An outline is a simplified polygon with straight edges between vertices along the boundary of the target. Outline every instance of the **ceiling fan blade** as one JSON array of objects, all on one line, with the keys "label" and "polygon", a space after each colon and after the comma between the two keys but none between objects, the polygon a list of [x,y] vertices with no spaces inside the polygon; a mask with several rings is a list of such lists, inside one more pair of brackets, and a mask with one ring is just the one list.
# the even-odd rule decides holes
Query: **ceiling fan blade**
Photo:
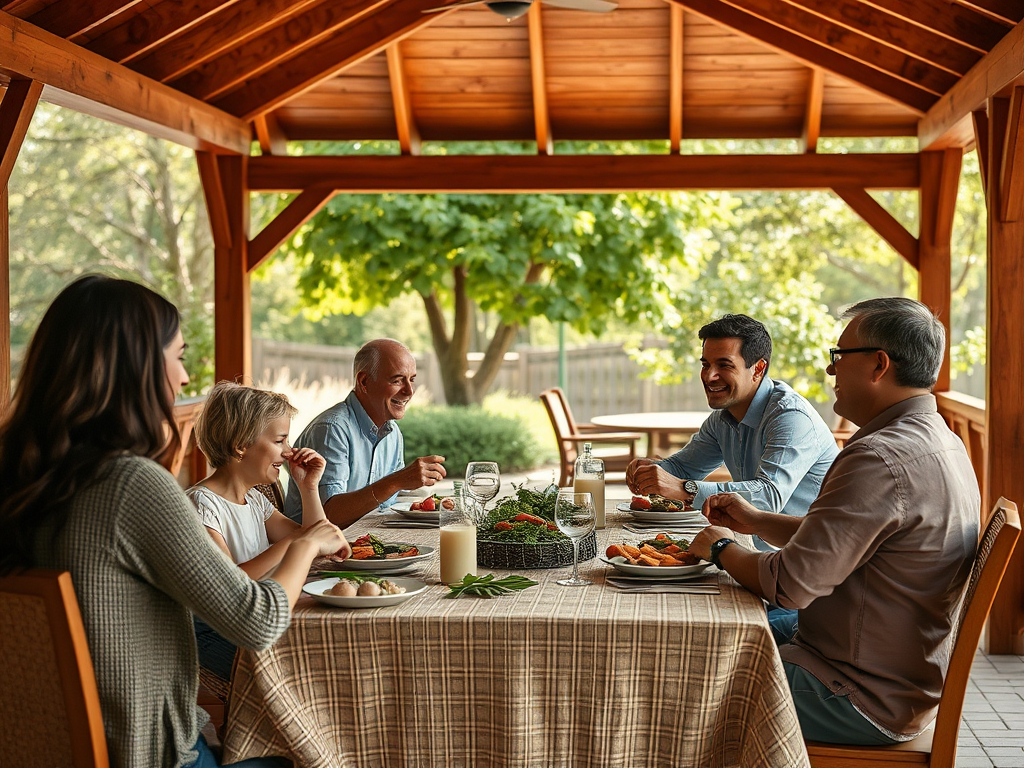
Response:
[{"label": "ceiling fan blade", "polygon": [[422,13],[435,13],[447,11],[454,8],[470,6],[484,5],[487,0],[460,0],[456,2],[446,5],[434,8],[423,10]]},{"label": "ceiling fan blade", "polygon": [[617,8],[617,3],[604,0],[543,0],[544,3],[552,7],[593,12],[608,12]]}]

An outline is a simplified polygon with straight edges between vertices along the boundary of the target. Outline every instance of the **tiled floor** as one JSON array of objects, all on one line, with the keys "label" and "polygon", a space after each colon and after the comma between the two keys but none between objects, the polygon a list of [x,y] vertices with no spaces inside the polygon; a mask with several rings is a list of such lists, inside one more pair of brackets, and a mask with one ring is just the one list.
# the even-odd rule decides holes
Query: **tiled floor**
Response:
[{"label": "tiled floor", "polygon": [[980,651],[976,655],[966,696],[956,763],[957,768],[1024,768],[1024,656],[1009,655],[987,656]]}]

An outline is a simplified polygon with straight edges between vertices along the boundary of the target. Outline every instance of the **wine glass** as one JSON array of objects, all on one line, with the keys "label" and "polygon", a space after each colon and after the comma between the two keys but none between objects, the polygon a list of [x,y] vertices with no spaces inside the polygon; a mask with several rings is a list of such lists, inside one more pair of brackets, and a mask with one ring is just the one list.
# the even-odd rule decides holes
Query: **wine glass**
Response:
[{"label": "wine glass", "polygon": [[589,580],[578,576],[579,540],[594,531],[596,519],[592,493],[576,493],[569,489],[559,491],[555,507],[555,521],[558,529],[572,541],[574,556],[572,577],[556,581],[560,586],[586,586],[593,583]]},{"label": "wine glass", "polygon": [[465,475],[465,490],[480,503],[485,511],[488,502],[495,498],[499,491],[500,485],[500,477],[498,463],[489,461],[474,461],[467,464]]}]

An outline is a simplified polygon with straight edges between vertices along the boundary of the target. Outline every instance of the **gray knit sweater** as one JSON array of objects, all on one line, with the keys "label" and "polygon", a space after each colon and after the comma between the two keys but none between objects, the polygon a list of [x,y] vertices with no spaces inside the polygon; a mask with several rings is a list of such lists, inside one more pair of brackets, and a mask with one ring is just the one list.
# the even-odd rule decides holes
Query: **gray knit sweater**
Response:
[{"label": "gray knit sweater", "polygon": [[156,463],[138,456],[116,458],[99,482],[75,496],[65,526],[55,538],[50,530],[41,532],[34,551],[37,566],[70,571],[80,605],[97,680],[111,764],[117,768],[175,768],[192,763],[198,756],[192,748],[206,719],[196,707],[198,665],[190,609],[236,645],[257,649],[269,647],[286,629],[291,617],[284,589],[274,581],[253,582],[215,547],[174,478]]}]

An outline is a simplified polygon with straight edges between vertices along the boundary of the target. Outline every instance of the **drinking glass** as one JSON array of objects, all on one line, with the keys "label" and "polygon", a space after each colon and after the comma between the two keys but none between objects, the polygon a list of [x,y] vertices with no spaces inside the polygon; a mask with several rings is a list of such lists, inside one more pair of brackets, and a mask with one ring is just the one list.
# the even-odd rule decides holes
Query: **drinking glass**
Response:
[{"label": "drinking glass", "polygon": [[594,531],[596,519],[592,493],[576,493],[571,490],[560,490],[556,499],[555,520],[558,529],[572,541],[574,554],[572,577],[556,581],[561,586],[586,586],[592,583],[589,579],[580,578],[578,570],[579,543],[582,538]]},{"label": "drinking glass", "polygon": [[499,491],[500,485],[500,479],[499,468],[497,462],[481,461],[474,461],[467,464],[464,489],[486,509],[487,503],[496,497]]}]

